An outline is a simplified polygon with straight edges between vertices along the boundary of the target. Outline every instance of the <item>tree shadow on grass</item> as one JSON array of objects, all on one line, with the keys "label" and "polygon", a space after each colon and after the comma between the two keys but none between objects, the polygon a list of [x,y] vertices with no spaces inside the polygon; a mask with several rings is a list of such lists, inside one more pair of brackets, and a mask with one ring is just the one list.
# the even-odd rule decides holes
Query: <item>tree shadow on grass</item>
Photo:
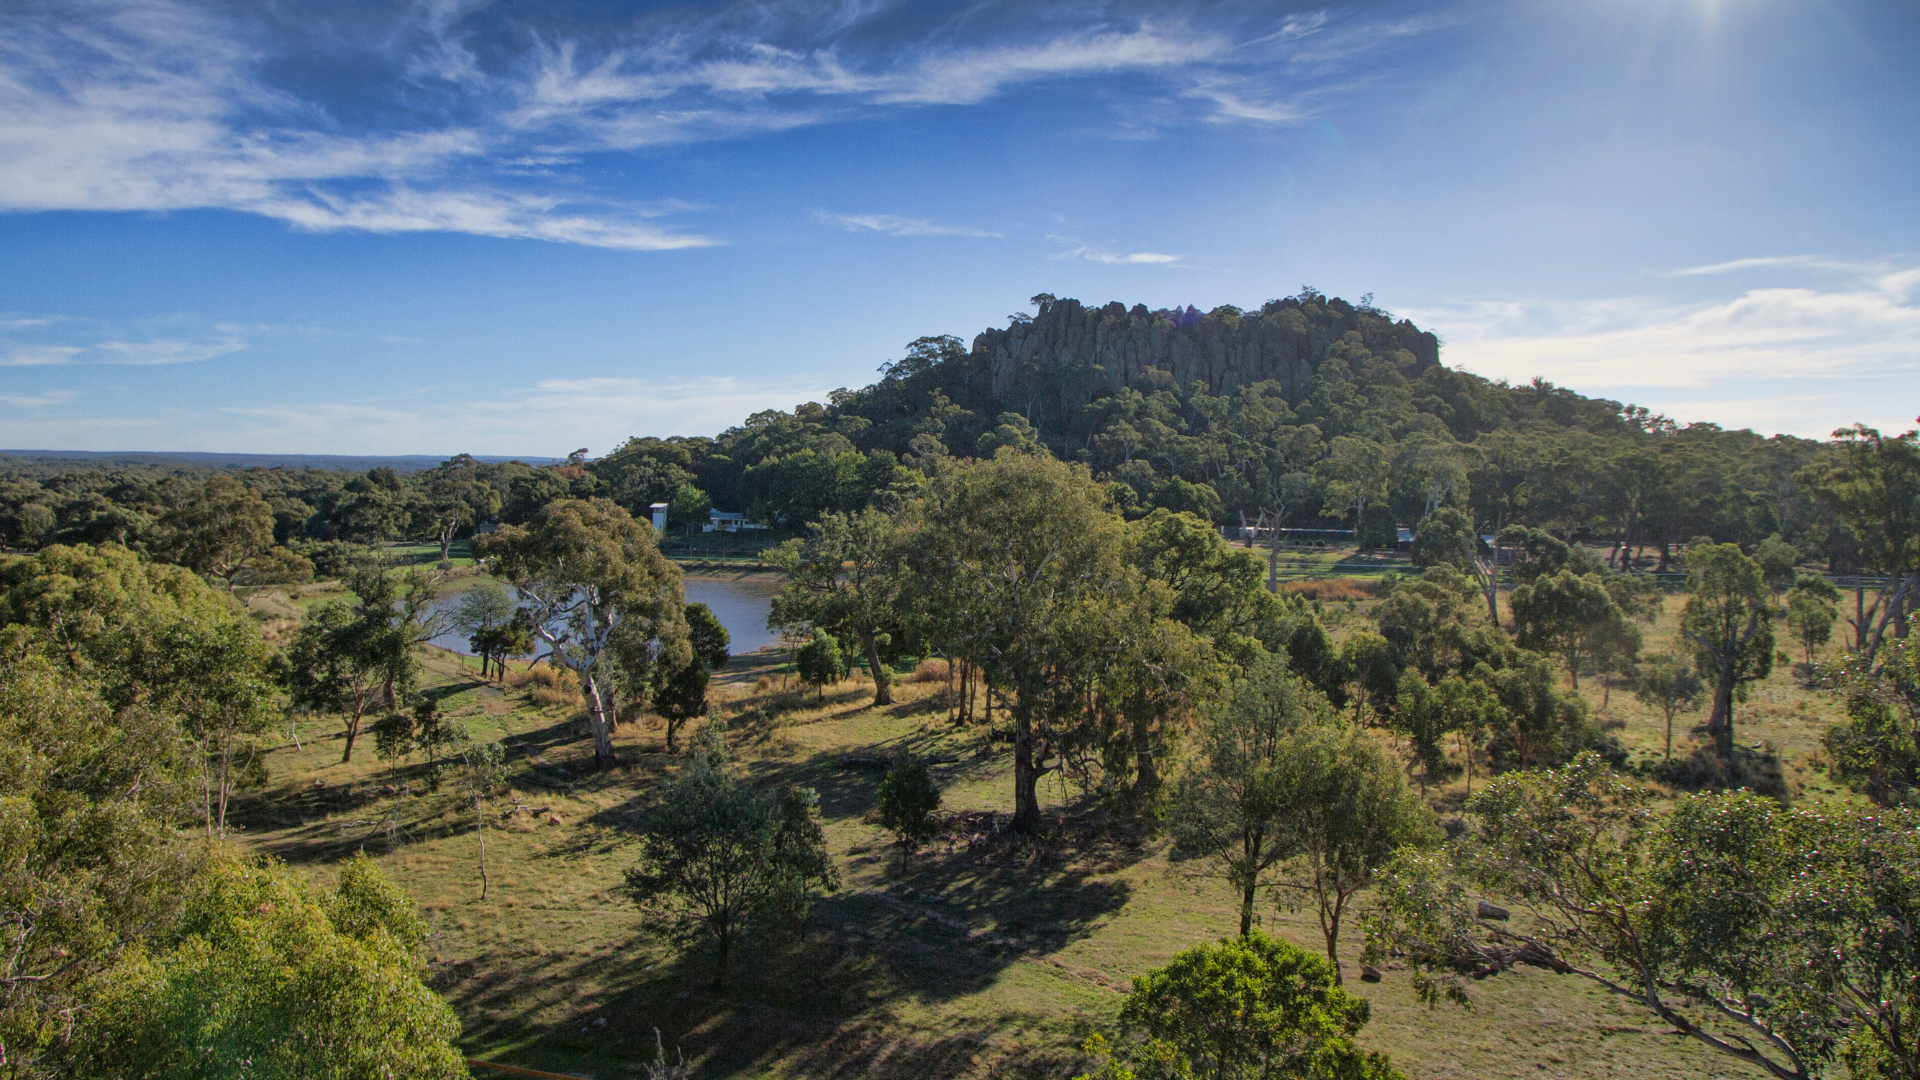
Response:
[{"label": "tree shadow on grass", "polygon": [[[433,788],[433,770],[450,759],[442,754],[436,762],[418,760],[341,783],[316,787],[290,786],[244,793],[236,798],[229,815],[262,836],[254,845],[260,851],[294,864],[326,864],[344,859],[363,849],[390,854],[422,841],[473,829],[472,812],[457,798],[457,779],[443,777],[438,791]],[[508,753],[508,796],[489,799],[489,828],[502,827],[498,815],[518,802],[552,798],[601,785],[632,782],[631,766],[618,773],[588,771],[592,753],[571,719],[502,738]]]},{"label": "tree shadow on grass", "polygon": [[[823,901],[808,933],[800,942],[750,943],[738,952],[724,989],[711,989],[714,954],[705,942],[664,953],[658,940],[644,934],[591,954],[564,952],[483,965],[472,961],[441,968],[435,982],[465,1019],[463,1041],[470,1051],[494,1061],[548,1070],[639,1076],[652,1056],[657,1029],[671,1059],[679,1048],[702,1075],[761,1074],[777,1064],[783,1074],[817,1077],[917,1078],[963,1074],[1004,1031],[1033,1025],[1035,1018],[1010,1014],[943,1023],[940,1030],[916,1030],[900,1023],[894,1007],[912,998],[940,1000],[990,983],[1002,966],[859,895]],[[1026,1062],[1017,1076],[1062,1075],[1078,1059],[1067,1023],[1052,1021],[1056,1029],[1010,1048]]]}]

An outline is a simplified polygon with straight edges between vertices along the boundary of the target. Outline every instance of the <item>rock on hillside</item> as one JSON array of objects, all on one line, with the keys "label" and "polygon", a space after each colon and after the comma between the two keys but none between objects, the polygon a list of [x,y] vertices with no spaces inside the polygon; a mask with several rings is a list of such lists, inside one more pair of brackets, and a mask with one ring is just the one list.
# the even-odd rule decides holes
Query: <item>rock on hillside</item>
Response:
[{"label": "rock on hillside", "polygon": [[1376,309],[1310,294],[1268,303],[1256,313],[1225,306],[1203,315],[1194,309],[1149,311],[1143,304],[1129,308],[1117,301],[1092,309],[1071,298],[1046,302],[1032,321],[982,332],[973,340],[973,355],[986,359],[994,395],[1006,402],[1034,384],[1073,375],[1072,382],[1104,382],[1109,391],[1157,383],[1169,372],[1179,387],[1200,381],[1215,395],[1266,379],[1280,382],[1289,401],[1298,401],[1306,394],[1312,375],[1336,343],[1347,340],[1377,355],[1392,357],[1409,379],[1439,362],[1436,336]]}]

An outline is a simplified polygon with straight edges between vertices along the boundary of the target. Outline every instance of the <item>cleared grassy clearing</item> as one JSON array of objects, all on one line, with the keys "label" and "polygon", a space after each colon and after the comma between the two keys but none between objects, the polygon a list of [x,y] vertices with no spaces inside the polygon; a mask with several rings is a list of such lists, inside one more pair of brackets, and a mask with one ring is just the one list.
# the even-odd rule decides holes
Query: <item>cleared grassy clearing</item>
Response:
[{"label": "cleared grassy clearing", "polygon": [[[1076,1044],[1115,1010],[1129,979],[1192,944],[1233,932],[1234,906],[1222,887],[1194,882],[1169,865],[1162,845],[1077,804],[1073,789],[1052,776],[1043,792],[1058,829],[1048,843],[1018,848],[974,837],[980,817],[915,858],[903,875],[887,837],[865,821],[878,774],[840,765],[841,757],[908,746],[934,759],[949,811],[1005,812],[1011,787],[1006,749],[981,728],[955,729],[945,721],[944,683],[896,683],[897,706],[872,710],[870,685],[855,680],[830,689],[822,703],[779,673],[787,657],[766,652],[735,660],[716,683],[716,713],[754,776],[818,788],[844,886],[821,904],[804,940],[741,956],[725,991],[707,991],[711,957],[702,949],[682,950],[650,933],[617,888],[634,855],[630,825],[674,760],[662,754],[662,731],[644,722],[620,728],[621,769],[592,775],[584,722],[566,705],[543,705],[523,689],[479,681],[474,662],[434,650],[426,661],[428,690],[480,740],[506,739],[513,751],[514,788],[489,806],[490,897],[479,900],[473,819],[447,794],[425,791],[425,764],[417,759],[391,773],[366,744],[352,764],[341,764],[338,718],[306,718],[269,757],[273,784],[247,798],[236,813],[248,842],[328,880],[337,861],[364,848],[418,897],[434,924],[434,978],[462,1015],[470,1055],[600,1078],[643,1076],[655,1028],[699,1063],[700,1077],[1069,1077],[1081,1065]],[[1749,1075],[1575,980],[1525,970],[1479,984],[1476,1010],[1428,1010],[1413,999],[1404,972],[1389,970],[1381,984],[1350,983],[1376,1006],[1363,1039],[1417,1077],[1695,1077]],[[1794,792],[1811,801],[1854,799],[1816,768],[1818,735],[1837,713],[1784,665],[1744,705],[1737,730],[1742,745],[1773,744]],[[1616,685],[1603,712],[1638,759],[1659,755],[1661,722]],[[1313,949],[1319,934],[1304,918],[1266,910],[1265,927]],[[1325,604],[1337,636],[1367,624],[1368,600]],[[1650,651],[1668,647],[1684,599],[1675,596],[1647,638]],[[1442,814],[1458,813],[1463,780],[1429,792]],[[1597,711],[1609,694],[1599,678],[1582,679],[1581,691]],[[1676,756],[1692,749],[1691,716],[1676,725]],[[325,591],[278,599],[293,613]],[[1354,973],[1360,934],[1348,932],[1348,973]]]}]

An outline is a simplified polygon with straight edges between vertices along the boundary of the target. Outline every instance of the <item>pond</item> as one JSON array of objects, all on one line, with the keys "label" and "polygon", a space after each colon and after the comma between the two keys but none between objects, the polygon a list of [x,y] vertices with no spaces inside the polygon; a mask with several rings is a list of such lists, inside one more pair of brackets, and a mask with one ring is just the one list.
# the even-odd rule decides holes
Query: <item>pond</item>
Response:
[{"label": "pond", "polygon": [[[771,577],[689,577],[684,582],[687,601],[706,603],[730,634],[730,654],[738,656],[780,643],[779,636],[765,627],[773,596],[778,592],[779,582]],[[450,630],[431,639],[431,645],[471,656],[466,634],[458,630]],[[457,592],[444,597],[439,606],[441,611],[450,611],[459,605],[462,594]]]}]

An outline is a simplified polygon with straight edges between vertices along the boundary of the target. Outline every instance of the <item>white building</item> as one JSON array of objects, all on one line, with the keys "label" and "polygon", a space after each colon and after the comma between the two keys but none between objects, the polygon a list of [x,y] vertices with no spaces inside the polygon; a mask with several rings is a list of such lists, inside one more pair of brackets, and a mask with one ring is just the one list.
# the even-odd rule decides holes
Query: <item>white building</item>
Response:
[{"label": "white building", "polygon": [[703,527],[703,532],[735,532],[743,530],[767,529],[767,525],[748,521],[745,514],[715,510],[709,510],[710,523]]}]

